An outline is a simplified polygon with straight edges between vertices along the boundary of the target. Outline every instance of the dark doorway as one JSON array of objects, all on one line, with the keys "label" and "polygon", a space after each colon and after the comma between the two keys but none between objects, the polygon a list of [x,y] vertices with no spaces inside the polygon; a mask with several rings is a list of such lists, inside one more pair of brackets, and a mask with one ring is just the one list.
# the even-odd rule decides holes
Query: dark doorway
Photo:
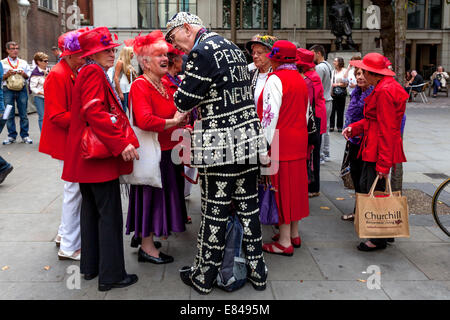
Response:
[{"label": "dark doorway", "polygon": [[5,46],[7,42],[11,41],[11,18],[10,9],[7,1],[3,0],[1,3],[1,27],[1,54],[2,58],[6,57],[7,55],[6,48]]}]

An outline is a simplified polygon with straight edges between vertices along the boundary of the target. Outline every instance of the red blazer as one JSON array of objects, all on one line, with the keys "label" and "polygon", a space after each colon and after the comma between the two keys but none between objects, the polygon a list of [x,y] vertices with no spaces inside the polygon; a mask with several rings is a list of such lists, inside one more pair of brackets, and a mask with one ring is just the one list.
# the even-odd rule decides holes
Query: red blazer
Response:
[{"label": "red blazer", "polygon": [[386,76],[378,83],[371,94],[365,99],[364,114],[364,119],[349,125],[352,129],[351,133],[352,137],[364,134],[361,146],[360,153],[363,161],[372,162],[376,162],[376,172],[389,173],[391,167],[398,163],[406,162],[401,135],[401,126],[402,120],[406,107],[406,102],[409,96],[398,82],[392,77]]},{"label": "red blazer", "polygon": [[45,107],[44,112],[44,116],[42,129],[39,147],[39,151],[49,155],[53,158],[60,160],[64,160],[64,155],[67,137],[69,129],[71,113],[70,110],[70,105],[72,98],[72,92],[75,79],[75,75],[65,60],[62,60],[54,66],[45,81],[44,86]]},{"label": "red blazer", "polygon": [[317,72],[313,70],[309,70],[304,73],[309,78],[310,78],[313,83],[314,87],[315,101],[315,116],[321,119],[320,134],[326,133],[327,127],[326,102],[324,96],[324,91],[321,79]]},{"label": "red blazer", "polygon": [[[116,179],[123,174],[128,174],[132,172],[133,166],[132,162],[125,162],[122,158],[121,153],[129,144],[122,130],[114,126],[110,118],[109,113],[111,106],[116,106],[117,110],[125,115],[111,87],[105,77],[103,70],[97,64],[91,64],[82,68],[75,82],[71,107],[72,113],[69,132],[65,153],[65,160],[62,179],[66,181],[84,183],[97,183],[110,181]],[[115,156],[107,159],[91,160],[85,160],[81,157],[80,146],[82,134],[88,122],[92,130],[111,152]],[[100,99],[101,102],[93,104],[80,116],[80,109],[93,99]],[[83,117],[85,121],[81,120]]]},{"label": "red blazer", "polygon": [[[273,160],[285,161],[302,159],[306,159],[307,151],[308,138],[306,114],[309,96],[307,87],[303,78],[297,70],[280,70],[269,74],[269,78],[273,74],[280,78],[282,85],[283,93],[281,106],[275,134],[270,150],[274,150],[274,144],[278,139],[279,145],[279,155],[270,153]],[[257,112],[260,119],[262,119],[263,107],[263,91],[258,100]]]}]

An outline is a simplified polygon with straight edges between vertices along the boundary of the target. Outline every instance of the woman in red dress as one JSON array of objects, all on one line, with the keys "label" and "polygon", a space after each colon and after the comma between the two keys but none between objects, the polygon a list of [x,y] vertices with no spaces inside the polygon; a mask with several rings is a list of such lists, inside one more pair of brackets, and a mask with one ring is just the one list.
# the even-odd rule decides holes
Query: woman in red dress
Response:
[{"label": "woman in red dress", "polygon": [[306,161],[308,137],[307,128],[307,119],[308,91],[304,80],[298,71],[296,65],[296,46],[287,40],[281,40],[274,43],[272,52],[267,55],[271,60],[274,72],[270,74],[262,93],[259,98],[257,109],[264,131],[265,136],[270,146],[270,158],[272,162],[278,162],[279,166],[278,172],[274,173],[270,178],[273,186],[276,190],[275,194],[279,213],[279,227],[280,233],[273,238],[274,242],[263,245],[263,251],[270,253],[292,256],[294,251],[294,247],[300,247],[301,241],[298,230],[298,222],[309,215],[308,184]]},{"label": "woman in red dress", "polygon": [[172,141],[171,137],[173,132],[185,123],[187,114],[183,114],[177,111],[173,98],[174,90],[170,88],[169,84],[161,81],[168,71],[168,45],[165,41],[162,32],[158,30],[144,36],[135,37],[133,48],[144,74],[136,79],[131,86],[130,97],[133,122],[139,129],[147,131],[157,132],[161,151],[161,160],[160,164],[162,188],[145,185],[131,185],[126,234],[129,234],[134,231],[134,238],[142,239],[137,261],[158,264],[164,264],[173,262],[174,258],[158,250],[159,245],[153,241],[153,237],[168,237],[171,232],[184,232],[187,213],[184,198],[184,169],[182,164],[174,164],[171,157],[172,149],[177,145],[179,141]]}]

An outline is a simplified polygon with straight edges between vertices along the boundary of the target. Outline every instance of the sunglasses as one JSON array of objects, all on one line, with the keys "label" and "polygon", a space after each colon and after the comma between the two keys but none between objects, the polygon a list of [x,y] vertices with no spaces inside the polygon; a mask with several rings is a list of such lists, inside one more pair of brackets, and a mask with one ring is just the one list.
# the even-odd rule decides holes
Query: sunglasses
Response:
[{"label": "sunglasses", "polygon": [[47,63],[50,61],[48,60],[42,60],[42,62]]}]

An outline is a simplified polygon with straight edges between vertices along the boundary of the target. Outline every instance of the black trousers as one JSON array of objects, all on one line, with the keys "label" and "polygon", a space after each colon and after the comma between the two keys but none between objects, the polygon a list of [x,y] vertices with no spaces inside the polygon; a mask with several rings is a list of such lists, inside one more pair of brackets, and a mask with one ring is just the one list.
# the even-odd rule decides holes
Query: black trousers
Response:
[{"label": "black trousers", "polygon": [[[377,176],[376,167],[376,163],[363,161],[360,183],[361,193],[369,193],[372,186]],[[386,238],[373,238],[369,240],[374,244],[378,246],[387,244]],[[385,182],[383,178],[382,180],[378,180],[375,190],[378,191],[385,191]]]},{"label": "black trousers", "polygon": [[343,129],[344,119],[344,113],[346,100],[346,96],[333,96],[332,107],[332,111],[330,117],[330,128],[335,128],[335,118],[337,118],[337,122],[336,123],[337,129]]},{"label": "black trousers", "polygon": [[123,238],[123,216],[121,202],[120,188],[119,179],[114,180],[102,183],[80,183],[80,189],[82,196],[82,201],[80,225],[81,229],[81,260],[80,265],[81,273],[99,273],[99,283],[112,283],[120,281],[124,279],[126,275],[124,259]]},{"label": "black trousers", "polygon": [[360,149],[360,145],[349,143],[349,150],[350,168],[350,172],[355,189],[355,192],[359,193],[363,193],[361,191],[360,183],[363,165],[363,162],[361,158],[358,158],[358,154]]},{"label": "black trousers", "polygon": [[322,135],[318,134],[319,137],[314,145],[314,148],[312,153],[312,157],[313,171],[314,181],[309,184],[308,187],[308,191],[311,193],[319,192],[320,190],[320,148],[322,139]]},{"label": "black trousers", "polygon": [[198,235],[198,241],[197,245],[198,251],[194,263],[194,270],[191,277],[193,283],[200,291],[210,292],[215,281],[222,262],[225,246],[226,227],[229,216],[235,211],[244,229],[242,246],[247,260],[248,278],[254,285],[261,286],[266,285],[267,270],[262,251],[262,241],[261,226],[259,217],[258,194],[258,176],[259,168],[255,165],[225,165],[216,167],[199,168],[201,193],[202,219]]}]

